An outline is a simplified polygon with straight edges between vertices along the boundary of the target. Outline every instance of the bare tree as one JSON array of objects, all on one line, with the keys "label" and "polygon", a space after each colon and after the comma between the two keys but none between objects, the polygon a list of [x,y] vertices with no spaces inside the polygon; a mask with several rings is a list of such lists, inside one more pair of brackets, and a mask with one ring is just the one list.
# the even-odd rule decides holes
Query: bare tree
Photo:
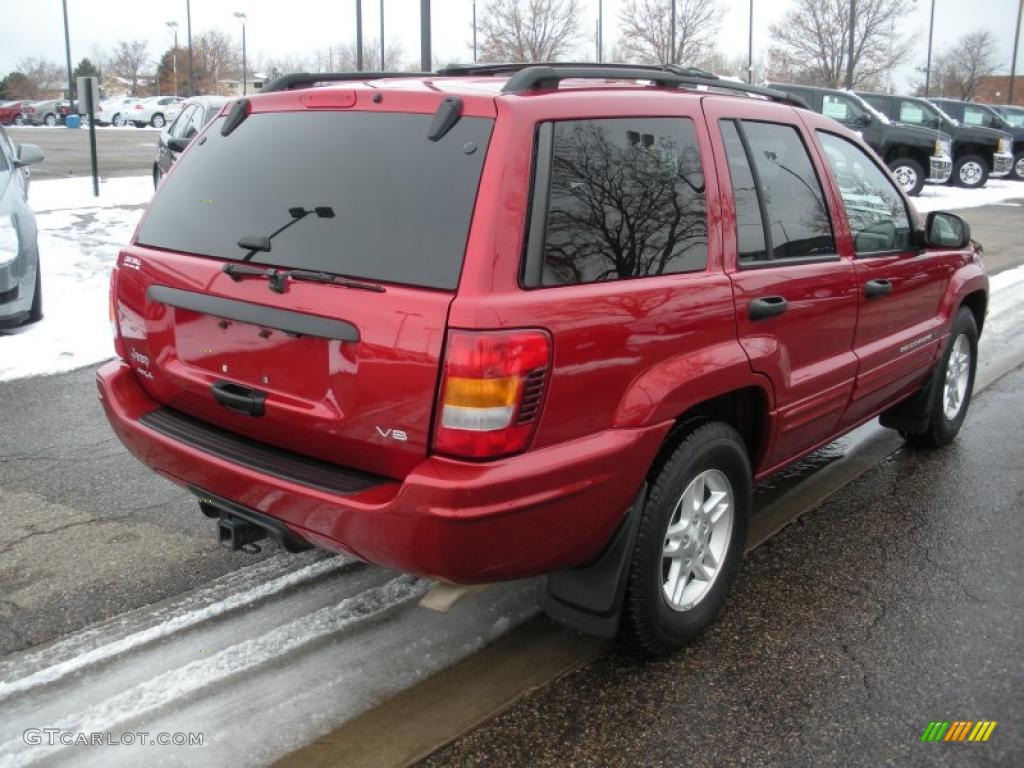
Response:
[{"label": "bare tree", "polygon": [[[357,71],[358,67],[355,42],[330,46],[313,52],[312,72],[348,71]],[[378,71],[380,64],[380,48],[379,39],[364,40],[363,53],[363,70],[368,71]],[[399,42],[392,40],[385,43],[385,71],[399,71],[402,67],[403,48]]]},{"label": "bare tree", "polygon": [[110,72],[129,81],[132,96],[138,95],[143,76],[151,61],[147,43],[143,40],[136,40],[132,41],[120,41],[111,54],[108,67]]},{"label": "bare tree", "polygon": [[995,38],[992,33],[986,30],[978,30],[963,35],[952,48],[942,53],[936,60],[936,73],[944,95],[964,100],[973,100],[982,79],[994,73],[998,63]]},{"label": "bare tree", "polygon": [[480,20],[481,60],[495,62],[529,62],[558,60],[574,48],[580,37],[581,0],[491,0],[484,10]]},{"label": "bare tree", "polygon": [[676,0],[676,15],[675,52],[672,51],[671,0],[629,0],[620,12],[620,43],[627,60],[646,64],[677,63],[687,66],[704,66],[713,46],[724,13],[717,0]]},{"label": "bare tree", "polygon": [[66,71],[59,65],[47,59],[41,57],[37,58],[25,58],[18,62],[14,71],[23,75],[24,79],[16,78],[15,85],[8,83],[8,89],[18,90],[17,95],[10,98],[22,98],[39,99],[47,96],[60,94],[64,82],[67,76]]},{"label": "bare tree", "polygon": [[197,90],[202,93],[214,93],[220,90],[219,81],[236,78],[240,67],[240,45],[235,42],[231,36],[217,29],[212,29],[201,33],[193,39],[194,70]]},{"label": "bare tree", "polygon": [[[847,68],[850,10],[850,0],[794,0],[793,6],[778,24],[771,25],[771,34],[774,41],[769,57],[772,80],[786,79],[838,88],[844,81]],[[854,84],[859,86],[878,81],[895,66],[906,59],[911,49],[911,38],[898,38],[893,31],[914,8],[915,0],[857,0],[854,36]]]}]

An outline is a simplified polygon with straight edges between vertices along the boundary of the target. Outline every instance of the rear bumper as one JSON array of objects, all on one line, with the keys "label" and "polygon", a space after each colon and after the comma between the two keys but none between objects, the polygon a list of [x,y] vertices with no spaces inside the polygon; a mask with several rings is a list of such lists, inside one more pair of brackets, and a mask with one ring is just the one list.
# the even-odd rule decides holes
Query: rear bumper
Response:
[{"label": "rear bumper", "polygon": [[138,419],[160,406],[146,394],[128,364],[115,360],[97,371],[99,395],[114,430],[132,453],[147,465],[180,485],[195,487],[281,521],[298,536],[315,545],[398,570],[457,583],[479,583],[527,577],[586,562],[602,551],[642,485],[670,423],[635,429],[611,429],[576,440],[487,463],[472,463],[432,456],[427,458],[402,481],[387,480],[350,495],[337,494],[262,473],[197,449],[147,427]]},{"label": "rear bumper", "polygon": [[949,180],[952,172],[952,158],[945,156],[930,156],[930,163],[929,174],[927,182],[941,184]]}]

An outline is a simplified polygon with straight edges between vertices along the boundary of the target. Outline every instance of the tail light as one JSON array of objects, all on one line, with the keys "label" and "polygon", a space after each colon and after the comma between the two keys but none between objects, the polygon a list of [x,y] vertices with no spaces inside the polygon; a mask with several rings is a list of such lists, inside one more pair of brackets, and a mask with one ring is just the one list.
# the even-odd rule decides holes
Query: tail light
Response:
[{"label": "tail light", "polygon": [[109,296],[109,315],[114,349],[116,356],[122,360],[126,360],[123,340],[121,335],[117,305],[117,283],[119,271],[116,266],[111,272]]},{"label": "tail light", "polygon": [[479,332],[456,330],[449,333],[432,447],[436,452],[463,458],[483,459],[512,454],[527,448],[540,414],[551,354],[551,342],[548,333],[538,330]]}]

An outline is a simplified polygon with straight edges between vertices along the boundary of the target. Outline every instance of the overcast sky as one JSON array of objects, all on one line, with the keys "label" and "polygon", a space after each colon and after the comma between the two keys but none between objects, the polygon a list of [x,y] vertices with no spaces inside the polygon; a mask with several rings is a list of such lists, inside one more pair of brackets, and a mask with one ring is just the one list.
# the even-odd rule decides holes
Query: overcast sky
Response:
[{"label": "overcast sky", "polygon": [[[240,38],[240,27],[233,11],[248,13],[248,49],[252,58],[259,54],[278,57],[306,53],[330,45],[354,41],[354,0],[191,0],[193,34],[216,27]],[[179,22],[179,43],[185,45],[186,0],[67,0],[70,19],[72,61],[76,62],[94,50],[108,50],[119,40],[146,39],[154,56],[171,45],[171,31],[164,23],[173,20]],[[10,71],[23,57],[42,56],[64,63],[61,0],[5,0],[0,31],[0,72]],[[967,31],[989,29],[998,37],[1001,71],[1009,71],[1018,0],[936,0],[935,48],[938,52]],[[445,61],[471,61],[471,0],[432,0],[433,45],[435,57]],[[419,61],[419,0],[385,0],[385,38],[400,43],[406,61]],[[725,12],[718,45],[728,55],[745,55],[747,47],[748,0],[720,0]],[[896,76],[895,87],[905,87],[925,60],[930,0],[918,0],[916,12],[904,20],[904,33],[918,32],[920,42],[914,57]],[[769,26],[784,14],[791,0],[754,0],[755,58],[771,44]],[[624,0],[604,0],[605,48],[609,52],[618,34],[618,13]],[[363,0],[364,38],[370,40],[379,37],[379,0]],[[587,42],[580,52],[591,59],[598,0],[582,0],[586,13]],[[1018,71],[1024,70],[1024,52],[1018,56]],[[488,0],[478,0],[479,12]]]}]

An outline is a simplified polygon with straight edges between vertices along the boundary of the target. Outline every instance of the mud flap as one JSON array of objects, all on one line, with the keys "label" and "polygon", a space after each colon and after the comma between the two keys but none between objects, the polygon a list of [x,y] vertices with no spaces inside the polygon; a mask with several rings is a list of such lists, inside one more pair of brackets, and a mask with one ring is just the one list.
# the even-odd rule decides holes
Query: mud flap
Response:
[{"label": "mud flap", "polygon": [[647,495],[646,482],[638,494],[620,526],[601,555],[590,564],[551,573],[548,578],[544,609],[548,616],[562,624],[599,637],[614,638],[618,632],[621,611],[628,578],[628,567],[634,547],[640,517]]},{"label": "mud flap", "polygon": [[928,429],[934,394],[940,389],[941,359],[925,386],[916,394],[892,408],[880,414],[879,421],[881,426],[903,432],[920,433]]}]

